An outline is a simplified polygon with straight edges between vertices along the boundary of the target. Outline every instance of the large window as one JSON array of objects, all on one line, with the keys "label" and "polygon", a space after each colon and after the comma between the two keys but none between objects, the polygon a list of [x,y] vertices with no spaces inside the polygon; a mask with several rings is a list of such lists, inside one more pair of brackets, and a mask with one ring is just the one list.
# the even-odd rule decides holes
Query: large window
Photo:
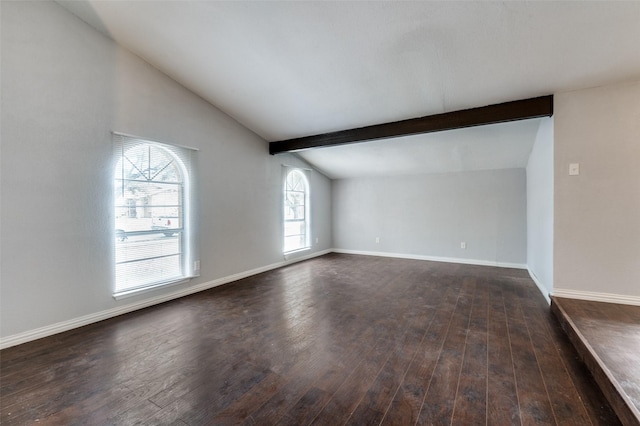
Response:
[{"label": "large window", "polygon": [[286,172],[284,191],[284,253],[300,250],[310,247],[309,197],[309,187],[308,180],[303,171],[299,169],[293,169]]},{"label": "large window", "polygon": [[115,232],[115,294],[120,295],[146,288],[182,280],[193,275],[190,229],[191,183],[191,150],[114,134],[116,157],[114,184]]}]

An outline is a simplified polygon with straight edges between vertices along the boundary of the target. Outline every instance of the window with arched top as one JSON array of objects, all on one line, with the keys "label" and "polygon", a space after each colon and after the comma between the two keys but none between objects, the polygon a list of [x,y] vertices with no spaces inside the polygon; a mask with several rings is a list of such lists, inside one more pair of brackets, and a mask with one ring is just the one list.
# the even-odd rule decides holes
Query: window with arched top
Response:
[{"label": "window with arched top", "polygon": [[284,188],[284,253],[305,249],[310,247],[310,222],[309,187],[309,183],[307,177],[303,171],[299,169],[294,169],[286,173]]},{"label": "window with arched top", "polygon": [[191,175],[190,164],[191,150],[184,148],[116,135],[116,161],[114,181],[115,243],[115,295],[121,294],[182,280],[194,275],[190,235]]}]

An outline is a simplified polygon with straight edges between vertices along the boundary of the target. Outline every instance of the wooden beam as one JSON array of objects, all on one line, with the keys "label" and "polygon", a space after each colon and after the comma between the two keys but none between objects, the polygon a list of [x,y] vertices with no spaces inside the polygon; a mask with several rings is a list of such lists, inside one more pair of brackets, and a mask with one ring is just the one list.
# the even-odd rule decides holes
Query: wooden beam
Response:
[{"label": "wooden beam", "polygon": [[346,130],[280,141],[270,142],[269,147],[270,154],[297,151],[319,147],[323,147],[426,133],[527,119],[549,116],[553,115],[553,95],[514,101],[416,118]]}]

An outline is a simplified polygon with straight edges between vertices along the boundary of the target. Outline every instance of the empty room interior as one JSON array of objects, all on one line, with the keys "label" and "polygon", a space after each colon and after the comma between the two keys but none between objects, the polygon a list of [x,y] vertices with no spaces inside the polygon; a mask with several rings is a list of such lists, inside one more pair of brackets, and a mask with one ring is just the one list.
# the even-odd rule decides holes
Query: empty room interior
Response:
[{"label": "empty room interior", "polygon": [[0,156],[0,423],[68,425],[341,424],[510,424],[640,425],[640,15],[640,2],[368,1],[0,1]]}]

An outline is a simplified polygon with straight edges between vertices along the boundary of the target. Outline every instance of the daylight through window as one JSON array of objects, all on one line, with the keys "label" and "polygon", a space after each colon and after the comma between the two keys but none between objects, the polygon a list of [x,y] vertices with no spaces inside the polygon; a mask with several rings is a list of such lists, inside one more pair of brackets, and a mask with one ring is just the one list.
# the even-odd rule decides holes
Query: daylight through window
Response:
[{"label": "daylight through window", "polygon": [[189,245],[189,193],[190,150],[142,140],[115,135],[116,161],[114,185],[115,217],[115,294],[181,280],[192,275]]},{"label": "daylight through window", "polygon": [[284,189],[284,252],[286,253],[307,248],[310,246],[309,225],[309,187],[308,180],[302,170],[295,169],[290,171],[286,175]]}]

